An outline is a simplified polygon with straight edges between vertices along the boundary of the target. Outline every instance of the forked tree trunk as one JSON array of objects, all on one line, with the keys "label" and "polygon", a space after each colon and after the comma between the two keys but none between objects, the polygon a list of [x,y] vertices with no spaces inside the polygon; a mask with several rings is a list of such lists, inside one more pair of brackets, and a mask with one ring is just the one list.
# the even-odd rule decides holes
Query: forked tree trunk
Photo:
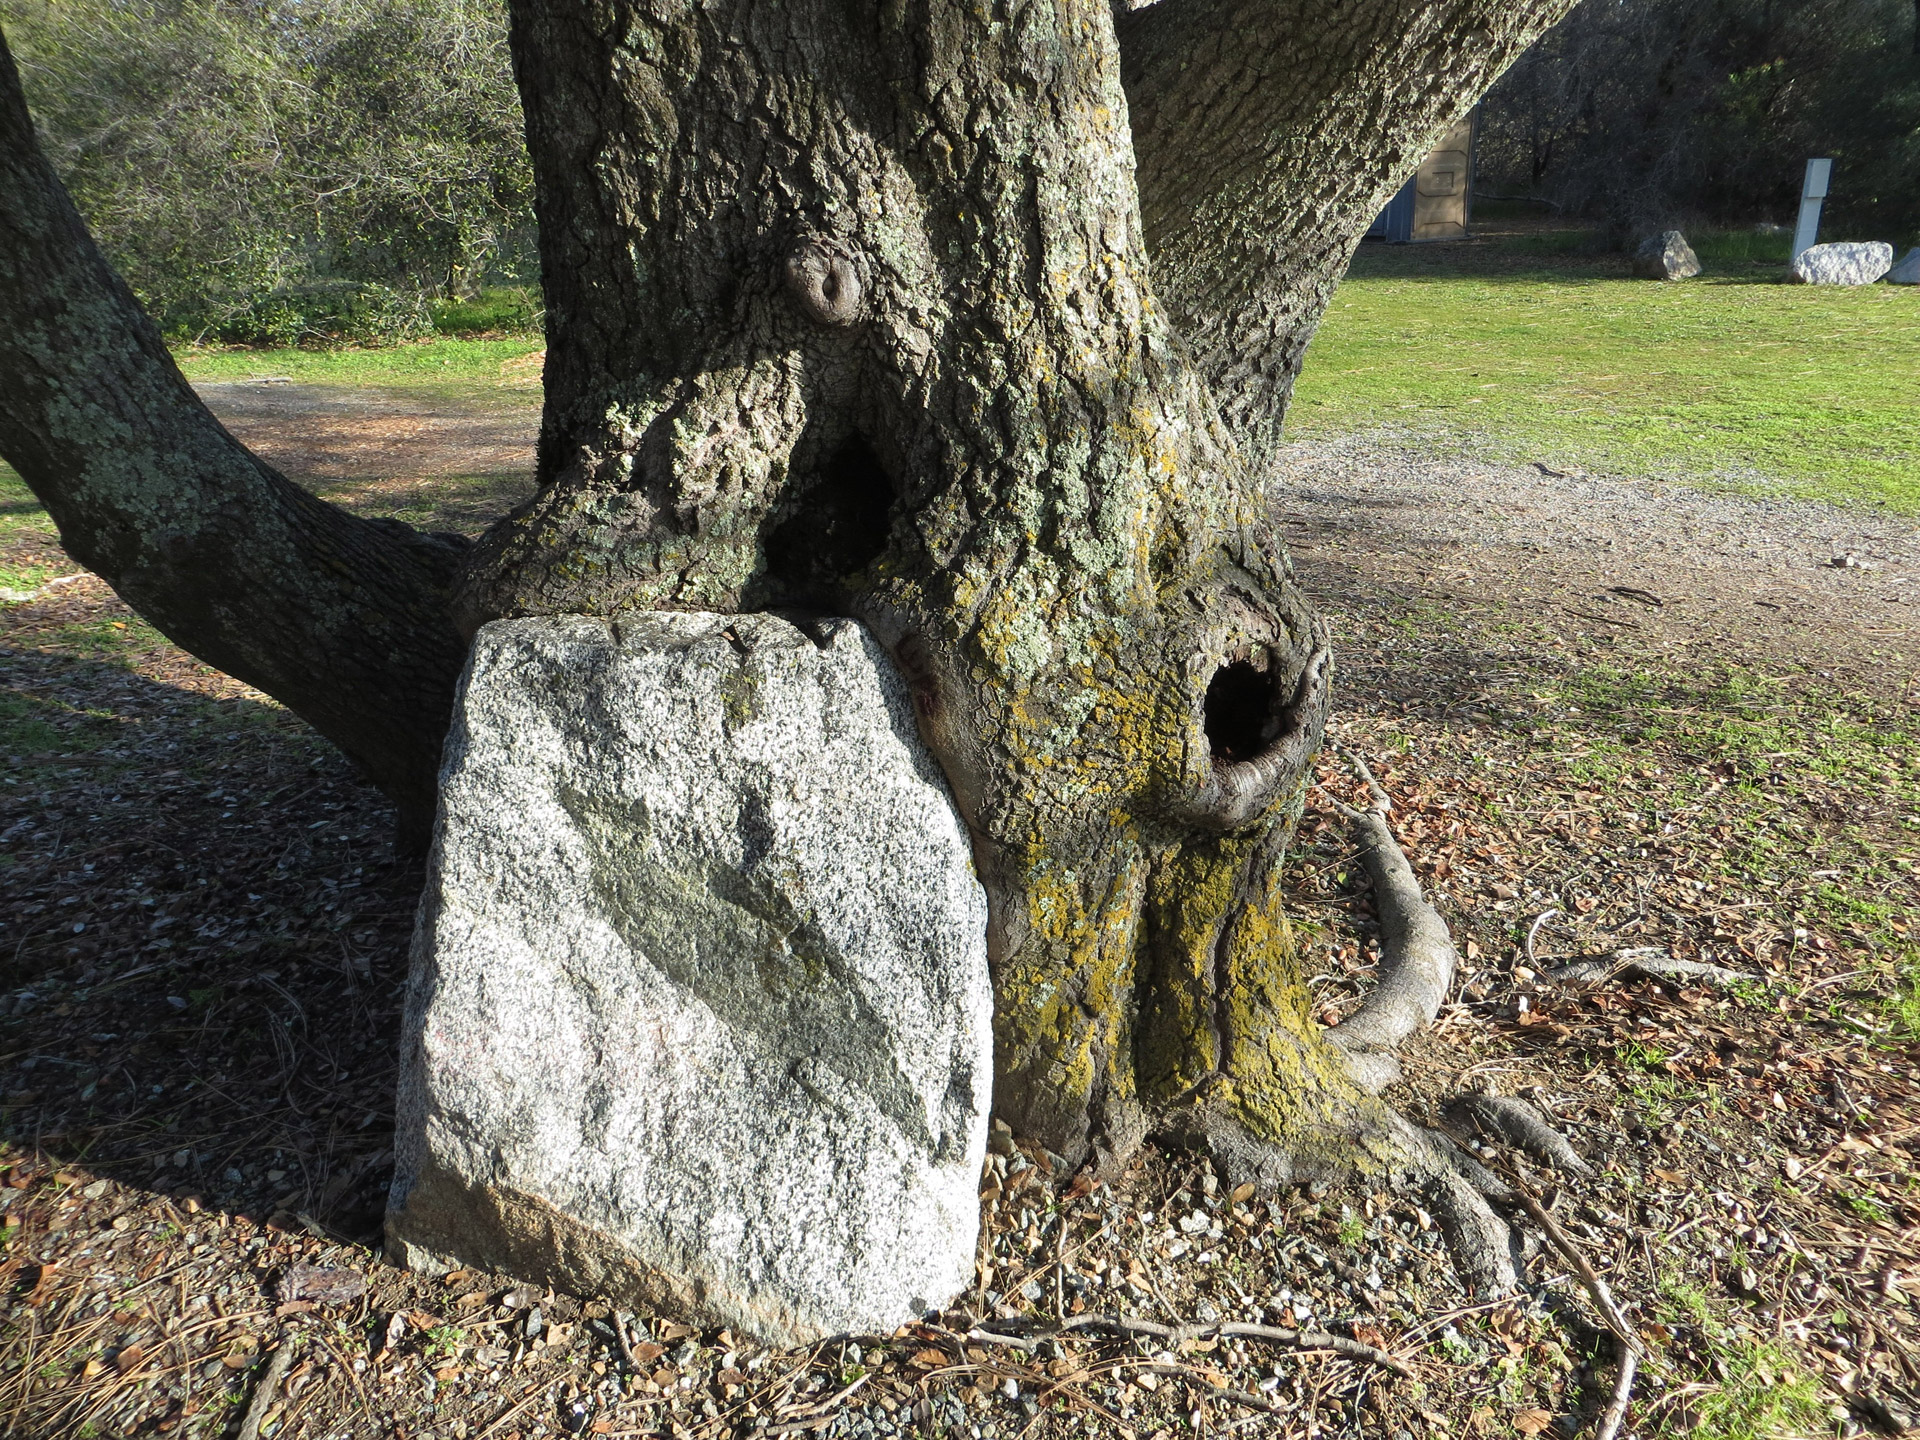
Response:
[{"label": "forked tree trunk", "polygon": [[[1323,628],[1297,592],[1245,448],[1221,417],[1208,378],[1233,386],[1232,415],[1257,450],[1270,442],[1306,340],[1367,219],[1429,144],[1567,0],[1523,4],[1173,0],[1120,22],[1091,0],[722,0],[710,5],[513,0],[513,42],[538,190],[549,334],[538,495],[484,538],[460,579],[452,614],[465,632],[502,615],[641,607],[855,613],[889,646],[914,687],[922,730],[952,780],[991,900],[999,1114],[1069,1158],[1124,1155],[1154,1123],[1174,1123],[1268,1180],[1349,1164],[1389,1128],[1312,1020],[1279,898],[1279,871],[1327,713],[1331,667]],[[58,396],[92,383],[86,361],[65,358],[51,312],[31,345],[0,337],[0,378],[39,376],[33,412],[0,428],[0,445],[48,500],[70,544],[175,637],[316,717],[338,633],[300,657],[256,660],[187,601],[212,587],[169,557],[166,519],[130,480],[72,481],[112,466],[118,410],[72,422]],[[156,441],[125,462],[161,492],[194,488],[194,517],[257,501],[282,530],[301,504],[198,410],[113,282],[80,276],[90,349],[139,351],[121,392],[198,437],[209,458],[172,463]],[[356,603],[351,563],[283,603],[329,615]],[[446,567],[416,560],[399,551],[428,633]],[[413,678],[451,688],[448,648],[434,633]],[[402,544],[383,530],[332,517],[324,525],[376,550]],[[30,265],[0,271],[0,289],[34,290]],[[75,221],[34,265],[65,265]],[[0,330],[25,305],[0,298]]]},{"label": "forked tree trunk", "polygon": [[539,202],[551,327],[539,497],[484,538],[461,600],[465,624],[509,614],[642,608],[798,608],[858,614],[897,655],[971,829],[991,902],[1000,1113],[1070,1157],[1133,1144],[1151,1113],[1209,1091],[1278,1134],[1343,1115],[1355,1098],[1309,1020],[1272,882],[1326,714],[1329,674],[1322,630],[1293,587],[1257,487],[1153,299],[1132,176],[1132,148],[1110,17],[1090,4],[1024,8],[1000,19],[958,3],[611,7],[529,0],[513,12]]}]

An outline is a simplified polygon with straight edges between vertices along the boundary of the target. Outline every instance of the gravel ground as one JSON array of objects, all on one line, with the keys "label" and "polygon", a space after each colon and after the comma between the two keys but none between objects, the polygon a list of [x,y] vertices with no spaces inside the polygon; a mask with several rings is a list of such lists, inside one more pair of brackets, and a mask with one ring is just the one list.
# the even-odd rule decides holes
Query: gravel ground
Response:
[{"label": "gravel ground", "polygon": [[1711,493],[1674,481],[1644,481],[1479,464],[1455,457],[1433,457],[1376,436],[1289,446],[1277,470],[1276,504],[1300,567],[1329,598],[1379,584],[1430,600],[1454,599],[1462,588],[1551,608],[1620,630],[1640,632],[1642,647],[1673,650],[1702,645],[1731,646],[1755,660],[1823,657],[1872,669],[1894,654],[1908,660],[1920,630],[1920,517],[1731,493]]}]

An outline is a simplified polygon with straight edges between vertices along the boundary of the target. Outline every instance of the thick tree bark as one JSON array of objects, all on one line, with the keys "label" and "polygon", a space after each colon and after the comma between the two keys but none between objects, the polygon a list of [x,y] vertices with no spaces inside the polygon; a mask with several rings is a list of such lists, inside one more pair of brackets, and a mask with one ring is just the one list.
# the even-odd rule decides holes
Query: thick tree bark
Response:
[{"label": "thick tree bark", "polygon": [[1163,0],[1119,20],[1123,76],[1131,108],[1141,207],[1156,289],[1243,448],[1257,460],[1274,447],[1307,343],[1367,226],[1425,155],[1536,38],[1571,9],[1576,0],[1346,0]]},{"label": "thick tree bark", "polygon": [[289,483],[233,439],[198,400],[140,307],[100,254],[37,145],[11,56],[0,36],[0,451],[45,503],[70,554],[109,582],[126,602],[187,650],[281,700],[351,755],[401,806],[404,823],[419,833],[431,819],[438,754],[466,646],[446,615],[446,591],[463,563],[465,541],[357,519]]},{"label": "thick tree bark", "polygon": [[[1323,628],[1299,595],[1255,477],[1155,291],[1162,272],[1212,371],[1277,404],[1368,208],[1498,62],[1428,79],[1449,24],[1491,24],[1486,54],[1505,55],[1522,31],[1464,9],[1382,4],[1263,11],[1184,0],[1127,21],[1149,209],[1143,226],[1114,18],[1094,0],[981,7],[944,0],[513,0],[513,40],[538,188],[550,336],[537,496],[487,535],[460,578],[453,609],[463,630],[508,614],[653,608],[825,610],[860,615],[895,653],[972,832],[991,907],[1000,1114],[1070,1158],[1126,1152],[1157,1122],[1194,1134],[1240,1170],[1274,1181],[1391,1153],[1405,1129],[1360,1089],[1309,1013],[1280,901],[1279,871],[1327,713],[1331,669]],[[255,463],[204,414],[30,152],[0,177],[32,202],[0,235],[26,247],[0,267],[0,382],[27,385],[0,438],[80,554],[182,643],[289,701],[405,793],[439,727],[456,647],[436,607],[455,560],[432,541],[348,521]],[[1287,33],[1273,44],[1208,48],[1208,23]],[[1236,336],[1248,347],[1246,376],[1222,359]]]},{"label": "thick tree bark", "polygon": [[485,539],[462,600],[465,621],[540,611],[783,606],[853,611],[891,646],[918,691],[921,720],[973,829],[993,917],[1000,1112],[1068,1156],[1132,1147],[1153,1115],[1204,1096],[1266,1135],[1349,1132],[1367,1106],[1309,1019],[1278,904],[1275,875],[1325,717],[1329,672],[1323,632],[1295,590],[1257,488],[1151,298],[1110,16],[1094,3],[1021,10],[1005,21],[949,0],[868,6],[744,0],[703,8],[525,1],[514,8],[515,41],[539,191],[551,334],[539,496]]}]

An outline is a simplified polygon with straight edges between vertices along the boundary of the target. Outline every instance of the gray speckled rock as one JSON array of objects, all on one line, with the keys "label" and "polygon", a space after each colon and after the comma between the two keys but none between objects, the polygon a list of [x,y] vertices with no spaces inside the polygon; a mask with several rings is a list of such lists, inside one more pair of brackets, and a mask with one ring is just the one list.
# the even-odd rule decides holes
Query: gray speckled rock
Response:
[{"label": "gray speckled rock", "polygon": [[992,1071],[985,904],[965,834],[937,768],[916,737],[907,691],[877,643],[854,621],[826,621],[819,643],[772,615],[638,614],[610,622],[575,617],[495,622],[477,636],[447,745],[438,828],[412,957],[388,1238],[392,1257],[426,1270],[460,1262],[737,1327],[770,1342],[796,1343],[843,1331],[885,1331],[951,1298],[971,1276]]},{"label": "gray speckled rock", "polygon": [[1893,264],[1893,246],[1884,242],[1835,242],[1811,246],[1792,261],[1791,280],[1808,284],[1859,285],[1874,283],[1887,274]]},{"label": "gray speckled rock", "polygon": [[1920,285],[1920,247],[1913,247],[1891,268],[1886,277],[1890,283],[1906,285]]},{"label": "gray speckled rock", "polygon": [[1677,281],[1699,276],[1702,268],[1697,256],[1680,231],[1670,230],[1646,237],[1637,248],[1633,257],[1633,271],[1642,277],[1666,281]]}]

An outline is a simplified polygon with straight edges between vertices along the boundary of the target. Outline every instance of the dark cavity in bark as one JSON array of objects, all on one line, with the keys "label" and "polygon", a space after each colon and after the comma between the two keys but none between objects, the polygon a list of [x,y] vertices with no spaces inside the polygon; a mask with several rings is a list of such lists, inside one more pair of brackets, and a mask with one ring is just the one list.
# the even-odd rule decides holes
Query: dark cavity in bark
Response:
[{"label": "dark cavity in bark", "polygon": [[764,586],[751,588],[744,598],[747,608],[771,608],[788,605],[825,609],[844,603],[855,578],[886,550],[896,492],[894,483],[869,441],[855,432],[830,449],[813,472],[796,478],[788,505],[777,512],[763,542]]},{"label": "dark cavity in bark", "polygon": [[1209,685],[1204,702],[1204,728],[1215,763],[1238,763],[1250,760],[1266,748],[1277,735],[1282,719],[1281,698],[1277,693],[1276,676],[1269,670],[1245,659],[1233,661],[1216,672]]}]

